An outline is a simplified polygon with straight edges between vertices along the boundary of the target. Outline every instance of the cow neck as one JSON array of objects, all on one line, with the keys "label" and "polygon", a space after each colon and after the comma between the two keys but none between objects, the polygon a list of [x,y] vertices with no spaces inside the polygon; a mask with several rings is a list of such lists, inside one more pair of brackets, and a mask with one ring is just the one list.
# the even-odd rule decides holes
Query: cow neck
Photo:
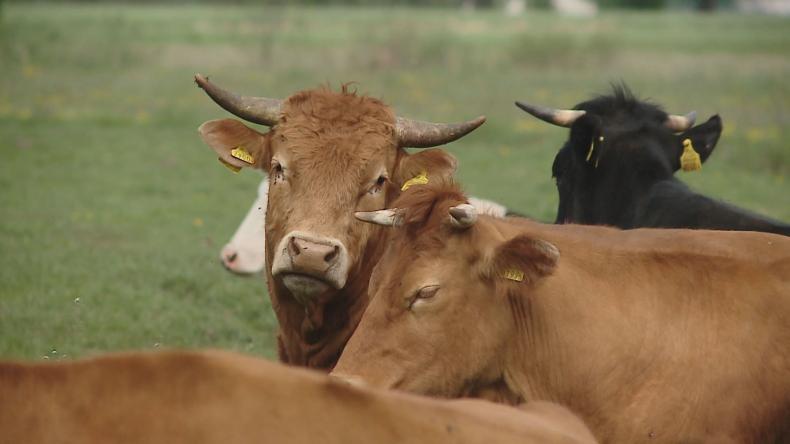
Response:
[{"label": "cow neck", "polygon": [[632,177],[635,172],[625,171],[616,177],[616,181],[609,179],[602,185],[598,185],[595,190],[593,203],[590,214],[591,220],[581,222],[602,225],[611,225],[626,229],[634,227],[636,216],[636,209],[641,197],[648,192],[649,187],[644,187],[640,181]]},{"label": "cow neck", "polygon": [[359,262],[360,268],[349,273],[350,279],[342,289],[325,293],[318,297],[318,301],[307,307],[302,306],[290,295],[286,289],[275,282],[268,269],[268,279],[272,304],[279,322],[279,334],[283,349],[280,354],[280,359],[290,364],[330,370],[334,367],[345,345],[358,324],[369,301],[367,289],[372,270],[382,254],[385,244],[384,239],[388,232],[382,227],[378,227],[371,237]]},{"label": "cow neck", "polygon": [[[557,346],[567,339],[566,323],[555,318],[557,296],[553,293],[567,289],[557,289],[555,281],[548,277],[533,285],[521,287],[508,287],[506,294],[498,294],[499,303],[507,304],[512,317],[513,334],[504,351],[500,370],[502,383],[491,387],[499,397],[520,402],[536,400],[554,400],[570,403],[561,388],[566,377],[561,373],[569,358],[566,350]],[[567,227],[540,223],[526,219],[485,219],[492,221],[495,234],[501,242],[522,234],[560,246],[574,242],[572,234],[569,238]],[[555,274],[564,273],[575,268],[576,260],[569,255],[561,258]]]}]

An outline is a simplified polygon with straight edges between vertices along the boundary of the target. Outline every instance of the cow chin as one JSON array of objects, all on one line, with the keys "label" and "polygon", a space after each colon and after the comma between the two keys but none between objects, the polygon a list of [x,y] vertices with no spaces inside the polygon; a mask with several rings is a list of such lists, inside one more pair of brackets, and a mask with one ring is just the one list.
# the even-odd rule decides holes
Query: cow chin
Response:
[{"label": "cow chin", "polygon": [[331,288],[329,284],[319,279],[310,276],[294,273],[282,274],[282,280],[284,285],[298,302],[302,305],[306,305],[316,298],[320,294],[325,292]]}]

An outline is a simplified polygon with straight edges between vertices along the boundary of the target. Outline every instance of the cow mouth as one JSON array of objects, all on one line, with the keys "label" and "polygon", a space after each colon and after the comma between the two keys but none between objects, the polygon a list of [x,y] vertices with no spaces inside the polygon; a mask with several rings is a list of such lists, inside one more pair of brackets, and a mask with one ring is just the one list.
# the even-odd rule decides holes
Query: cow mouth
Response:
[{"label": "cow mouth", "polygon": [[284,285],[291,293],[297,301],[304,305],[312,300],[321,293],[325,292],[333,287],[326,281],[317,277],[300,273],[282,273],[281,278]]}]

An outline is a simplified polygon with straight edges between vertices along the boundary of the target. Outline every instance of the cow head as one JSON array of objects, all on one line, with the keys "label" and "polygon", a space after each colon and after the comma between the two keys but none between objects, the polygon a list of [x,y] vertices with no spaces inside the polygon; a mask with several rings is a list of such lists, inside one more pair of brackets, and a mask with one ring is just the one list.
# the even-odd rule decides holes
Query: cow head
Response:
[{"label": "cow head", "polygon": [[291,294],[296,301],[306,306],[329,297],[347,284],[347,280],[372,259],[367,250],[376,227],[358,222],[353,216],[354,211],[370,211],[384,208],[399,192],[404,182],[428,170],[433,177],[452,176],[456,163],[453,157],[441,150],[427,150],[410,155],[403,148],[436,146],[462,137],[484,122],[484,117],[460,124],[435,124],[396,117],[390,108],[377,99],[358,95],[344,86],[339,93],[324,88],[297,93],[284,100],[239,96],[221,89],[198,74],[195,80],[219,105],[244,119],[271,127],[264,134],[236,120],[226,119],[206,122],[199,129],[201,136],[219,155],[220,161],[232,168],[250,167],[265,170],[269,176],[269,191],[266,215],[266,261],[275,285]]},{"label": "cow head", "polygon": [[395,226],[389,245],[375,269],[370,282],[371,302],[333,372],[335,376],[384,388],[393,388],[439,396],[456,396],[501,383],[509,343],[513,341],[517,316],[513,316],[514,307],[525,307],[511,300],[510,289],[539,285],[542,279],[553,271],[559,256],[558,250],[548,242],[521,236],[508,239],[497,229],[489,216],[479,216],[458,188],[451,184],[438,184],[407,191],[394,204],[396,209],[357,214],[359,218],[373,223]]},{"label": "cow head", "polygon": [[[556,223],[615,223],[609,220],[601,220],[595,208],[618,206],[634,206],[623,195],[645,193],[654,183],[671,178],[681,166],[681,158],[688,140],[702,163],[706,160],[716,145],[722,130],[721,118],[716,114],[703,124],[693,127],[696,113],[692,112],[684,116],[669,115],[656,105],[635,99],[626,86],[614,87],[614,93],[578,104],[573,110],[557,110],[516,101],[517,106],[536,117],[554,125],[570,128],[569,138],[556,156],[552,169],[559,193],[559,204]],[[629,211],[626,207],[617,211]]]}]

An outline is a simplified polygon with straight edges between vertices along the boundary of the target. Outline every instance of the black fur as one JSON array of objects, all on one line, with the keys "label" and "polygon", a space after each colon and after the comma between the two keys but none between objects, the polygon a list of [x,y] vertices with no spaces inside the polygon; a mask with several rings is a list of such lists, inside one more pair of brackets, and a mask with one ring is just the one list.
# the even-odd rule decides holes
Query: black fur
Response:
[{"label": "black fur", "polygon": [[[682,140],[689,138],[703,163],[714,149],[722,130],[721,120],[717,114],[704,123],[679,134],[674,134],[662,124],[668,116],[658,105],[636,99],[625,85],[615,86],[612,95],[601,96],[575,106],[588,112],[572,125],[569,138],[555,158],[552,170],[559,193],[559,203],[556,223],[602,224],[624,228],[651,227],[762,231],[790,235],[790,225],[754,213],[694,192],[674,176],[680,165],[680,157],[683,151]],[[589,153],[591,142],[594,149]]]}]

